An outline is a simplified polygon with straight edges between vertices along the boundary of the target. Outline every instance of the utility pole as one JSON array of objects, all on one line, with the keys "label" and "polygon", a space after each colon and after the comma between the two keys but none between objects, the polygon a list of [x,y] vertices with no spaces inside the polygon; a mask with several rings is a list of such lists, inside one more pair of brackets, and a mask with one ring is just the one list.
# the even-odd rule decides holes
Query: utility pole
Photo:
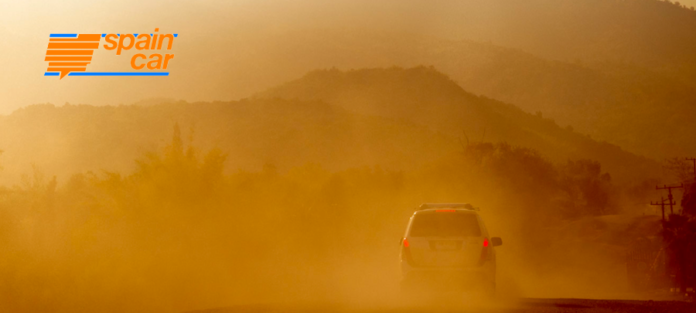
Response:
[{"label": "utility pole", "polygon": [[670,207],[670,213],[673,214],[674,214],[673,209],[673,205],[675,204],[673,201],[672,189],[676,189],[683,188],[683,183],[678,186],[669,186],[665,185],[662,187],[656,186],[656,190],[662,190],[667,189],[669,193],[668,196],[669,203]]},{"label": "utility pole", "polygon": [[[650,205],[657,206],[657,205],[661,206],[662,218],[663,224],[665,221],[665,200],[668,200],[663,197],[661,197],[661,201],[659,203],[655,202],[651,202]],[[675,203],[670,203],[670,205],[673,205]]]},{"label": "utility pole", "polygon": [[659,205],[661,206],[662,216],[662,220],[664,224],[665,221],[664,199],[664,197],[661,197],[661,199],[660,203],[655,203],[651,201],[650,204],[654,206]]}]

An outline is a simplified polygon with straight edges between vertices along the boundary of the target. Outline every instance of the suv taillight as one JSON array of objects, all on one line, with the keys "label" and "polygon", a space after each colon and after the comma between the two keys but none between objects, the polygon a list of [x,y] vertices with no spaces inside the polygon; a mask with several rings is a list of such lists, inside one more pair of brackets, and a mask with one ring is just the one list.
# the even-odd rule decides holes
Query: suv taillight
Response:
[{"label": "suv taillight", "polygon": [[401,254],[401,259],[405,261],[410,265],[413,265],[413,261],[411,255],[410,248],[410,244],[407,238],[402,239]]},{"label": "suv taillight", "polygon": [[482,250],[481,253],[480,259],[478,264],[479,266],[483,265],[488,258],[489,248],[489,239],[484,237]]}]

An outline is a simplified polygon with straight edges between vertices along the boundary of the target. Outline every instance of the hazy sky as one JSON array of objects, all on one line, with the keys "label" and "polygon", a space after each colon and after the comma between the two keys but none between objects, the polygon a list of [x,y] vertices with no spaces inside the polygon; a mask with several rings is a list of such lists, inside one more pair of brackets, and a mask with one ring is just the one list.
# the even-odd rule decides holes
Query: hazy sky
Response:
[{"label": "hazy sky", "polygon": [[[20,107],[35,103],[72,104],[126,104],[146,98],[163,97],[192,101],[201,100],[231,100],[257,92],[244,84],[243,79],[238,83],[223,81],[215,78],[227,76],[215,62],[222,62],[233,71],[237,55],[262,35],[275,35],[290,31],[342,25],[360,27],[388,25],[408,31],[428,27],[427,23],[410,23],[411,17],[424,14],[437,15],[421,8],[426,1],[398,1],[392,0],[375,3],[371,1],[277,1],[254,0],[221,1],[215,0],[174,2],[129,0],[123,1],[46,1],[26,0],[28,1],[0,2],[0,31],[3,47],[0,51],[0,62],[4,70],[0,74],[0,114],[6,114]],[[171,77],[66,77],[62,79],[42,76],[48,66],[44,60],[49,33],[135,33],[152,32],[157,26],[161,33],[179,33],[172,50],[176,57],[170,64]],[[129,71],[130,52],[119,58],[114,56],[113,52],[97,49],[87,71]],[[238,42],[239,51],[221,51],[220,42],[233,43]],[[247,62],[244,66],[251,76],[260,74],[252,72],[254,65]],[[442,4],[428,6],[438,11]],[[220,99],[221,88],[228,97]]]},{"label": "hazy sky", "polygon": [[[216,72],[216,65],[209,62],[210,56],[233,55],[236,51],[220,51],[215,41],[229,41],[244,37],[248,39],[259,33],[280,33],[294,29],[309,28],[333,21],[341,9],[359,9],[358,2],[344,1],[342,8],[319,0],[309,3],[294,1],[218,1],[214,0],[185,2],[128,0],[124,1],[40,1],[0,1],[0,35],[2,42],[0,61],[4,70],[0,74],[0,114],[6,114],[17,108],[31,104],[49,102],[60,105],[64,103],[111,104],[128,103],[150,97],[186,98],[186,100],[231,100],[209,98],[207,91],[224,86],[212,85],[203,86],[197,90],[192,90],[194,83],[223,74]],[[156,26],[163,33],[179,33],[172,50],[176,57],[170,64],[171,77],[68,77],[60,81],[55,77],[42,77],[48,63],[44,61],[49,33],[136,33],[151,32]],[[127,71],[130,58],[117,58],[101,49],[96,51],[88,70]],[[380,5],[363,1],[361,9],[378,12]],[[248,95],[258,90],[231,90],[230,95]],[[238,88],[233,85],[227,85],[223,88]]]},{"label": "hazy sky", "polygon": [[[259,12],[248,11],[250,1],[196,1],[173,4],[169,1],[30,1],[2,2],[0,6],[1,35],[4,43],[0,53],[0,61],[6,70],[0,73],[0,113],[5,113],[28,104],[50,102],[55,104],[72,103],[107,104],[129,103],[143,97],[168,96],[176,98],[184,94],[180,92],[193,77],[185,75],[181,63],[188,58],[178,54],[192,37],[211,37],[224,35],[223,24],[230,25],[245,16],[251,19]],[[158,26],[161,32],[180,33],[173,48],[176,60],[171,62],[171,77],[163,78],[127,77],[67,77],[62,80],[41,76],[48,66],[44,60],[49,33],[124,33],[151,32]],[[100,65],[107,66],[103,62],[106,51],[97,50],[87,70],[96,70]],[[115,61],[121,62],[103,70],[128,71],[129,58],[121,58]]]},{"label": "hazy sky", "polygon": [[[361,0],[313,1],[286,1],[246,0],[152,1],[129,0],[121,1],[34,0],[14,1],[0,0],[0,35],[2,46],[0,50],[0,114],[7,114],[20,107],[36,103],[71,104],[128,104],[145,98],[164,97],[191,101],[232,100],[253,94],[259,87],[254,81],[279,83],[295,76],[261,77],[272,75],[253,69],[265,65],[252,62],[258,41],[295,30],[347,27],[393,30],[405,32],[426,32],[439,27],[438,36],[452,38],[456,29],[442,27],[443,21],[460,19],[466,12],[454,1],[387,0],[378,2]],[[49,33],[135,33],[152,32],[157,26],[161,33],[179,33],[172,50],[176,57],[170,64],[171,77],[67,77],[62,80],[42,76],[48,66],[44,60]],[[131,53],[119,58],[101,48],[95,52],[93,61],[87,68],[91,71],[127,71]],[[492,18],[500,18],[496,5],[490,3],[481,14],[488,14]],[[687,4],[696,5],[696,0],[683,0]],[[475,6],[478,1],[464,0]],[[221,50],[221,42],[225,43],[225,51]],[[230,74],[238,74],[230,81]]]}]

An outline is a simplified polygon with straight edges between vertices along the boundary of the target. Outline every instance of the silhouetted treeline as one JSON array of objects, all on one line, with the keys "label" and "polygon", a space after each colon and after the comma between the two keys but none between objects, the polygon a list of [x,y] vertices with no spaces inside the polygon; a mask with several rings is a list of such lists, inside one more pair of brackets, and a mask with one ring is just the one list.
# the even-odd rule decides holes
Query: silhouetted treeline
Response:
[{"label": "silhouetted treeline", "polygon": [[15,184],[23,172],[29,172],[31,163],[49,175],[67,176],[73,173],[101,169],[120,172],[134,170],[131,161],[143,152],[163,145],[161,138],[167,138],[166,131],[177,121],[181,123],[184,141],[194,135],[205,150],[216,146],[230,154],[226,162],[227,168],[259,169],[266,163],[273,163],[281,170],[311,162],[320,163],[331,171],[366,165],[379,165],[391,170],[410,170],[459,150],[459,141],[469,137],[473,140],[501,141],[538,150],[554,162],[565,162],[569,157],[599,160],[618,182],[631,184],[661,175],[658,163],[627,152],[618,147],[558,126],[550,119],[527,113],[511,105],[468,93],[446,76],[431,68],[418,67],[410,69],[393,68],[360,70],[344,72],[335,70],[313,72],[301,79],[263,93],[255,98],[229,102],[198,103],[172,102],[158,104],[106,107],[82,105],[40,105],[28,106],[0,119],[0,146],[5,152],[0,160],[5,167],[0,180],[6,184]]},{"label": "silhouetted treeline", "polygon": [[492,231],[505,237],[518,265],[527,265],[526,273],[546,273],[563,254],[548,243],[552,227],[562,222],[621,211],[620,192],[597,162],[582,159],[555,166],[534,150],[504,144],[470,143],[456,154],[432,162],[417,171],[386,170],[380,167],[357,167],[333,172],[313,162],[281,172],[270,162],[259,171],[225,172],[224,165],[228,154],[218,149],[204,151],[194,148],[176,125],[171,141],[163,148],[141,154],[130,173],[105,172],[76,174],[65,181],[46,177],[37,169],[20,186],[0,188],[0,238],[3,264],[0,268],[2,307],[8,310],[93,311],[150,311],[154,309],[179,310],[218,306],[240,301],[299,300],[304,298],[380,297],[380,293],[364,286],[375,286],[383,292],[396,288],[398,278],[396,268],[397,242],[414,207],[423,202],[462,201],[479,205]]}]

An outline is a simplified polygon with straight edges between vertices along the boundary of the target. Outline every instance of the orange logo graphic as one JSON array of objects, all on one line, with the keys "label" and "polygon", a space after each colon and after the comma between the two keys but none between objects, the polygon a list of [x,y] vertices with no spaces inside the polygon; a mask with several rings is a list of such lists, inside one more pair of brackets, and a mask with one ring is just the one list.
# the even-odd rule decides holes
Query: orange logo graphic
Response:
[{"label": "orange logo graphic", "polygon": [[152,70],[166,70],[170,61],[174,58],[174,54],[152,53],[148,55],[141,53],[134,54],[130,61],[131,69],[137,71],[115,72],[86,72],[87,65],[91,63],[94,50],[99,49],[101,38],[105,38],[106,44],[102,45],[105,50],[116,50],[116,55],[121,55],[122,51],[133,49],[144,52],[156,50],[171,50],[174,40],[179,34],[158,34],[159,29],[155,27],[155,32],[148,34],[66,34],[50,34],[50,37],[45,59],[49,64],[44,76],[57,76],[61,79],[66,76],[169,76],[169,72]]},{"label": "orange logo graphic", "polygon": [[45,61],[49,61],[47,72],[60,72],[61,79],[69,73],[75,71],[85,71],[87,66],[91,61],[94,50],[98,48],[101,37],[101,34],[80,34],[74,38],[65,37],[52,35],[49,41]]}]

